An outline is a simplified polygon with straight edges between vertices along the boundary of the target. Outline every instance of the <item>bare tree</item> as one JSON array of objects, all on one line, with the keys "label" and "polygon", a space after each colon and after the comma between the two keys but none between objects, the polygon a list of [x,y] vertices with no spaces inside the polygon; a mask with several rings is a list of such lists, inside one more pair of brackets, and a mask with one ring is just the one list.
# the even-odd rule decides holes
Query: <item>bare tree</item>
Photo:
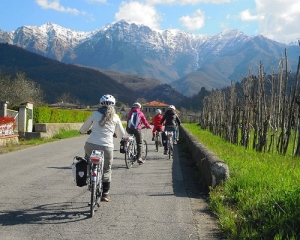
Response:
[{"label": "bare tree", "polygon": [[35,105],[42,105],[44,100],[44,94],[39,85],[36,83],[26,78],[24,73],[17,73],[16,77],[12,80],[10,76],[5,76],[0,71],[0,83],[1,87],[0,92],[1,100],[4,100],[9,102],[8,106],[10,107],[21,103],[28,102],[34,102]]}]

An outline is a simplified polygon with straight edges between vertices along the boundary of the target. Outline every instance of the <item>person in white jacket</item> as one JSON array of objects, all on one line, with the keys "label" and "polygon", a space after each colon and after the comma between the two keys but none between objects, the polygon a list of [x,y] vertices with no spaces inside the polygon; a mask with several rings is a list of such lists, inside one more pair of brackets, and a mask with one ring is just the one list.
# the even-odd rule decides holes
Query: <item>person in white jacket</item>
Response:
[{"label": "person in white jacket", "polygon": [[92,113],[92,114],[83,124],[79,130],[81,134],[87,133],[89,131],[91,132],[86,142],[84,147],[86,156],[90,156],[93,150],[104,150],[104,165],[103,188],[103,192],[101,201],[105,201],[106,202],[110,201],[110,195],[109,193],[111,180],[113,159],[113,153],[114,145],[113,140],[114,134],[121,138],[124,136],[125,132],[119,117],[115,112],[114,106],[115,104],[115,98],[111,95],[105,95],[100,98],[100,103],[102,107]]}]

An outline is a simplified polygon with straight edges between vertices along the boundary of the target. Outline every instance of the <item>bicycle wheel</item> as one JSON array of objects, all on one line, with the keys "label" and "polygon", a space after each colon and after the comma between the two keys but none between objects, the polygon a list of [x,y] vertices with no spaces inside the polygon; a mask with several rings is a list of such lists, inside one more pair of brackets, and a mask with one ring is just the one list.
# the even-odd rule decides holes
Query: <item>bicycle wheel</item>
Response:
[{"label": "bicycle wheel", "polygon": [[[92,173],[91,184],[91,196],[90,213],[90,217],[93,217],[94,215],[96,205],[97,206],[99,207],[101,205],[99,204],[102,193],[101,191],[100,193],[100,180],[102,186],[102,178],[103,168],[103,164],[102,162],[101,166],[97,165],[92,165],[92,170],[93,168],[91,175]],[[93,174],[95,171],[97,174],[96,179],[92,179],[95,177]]]},{"label": "bicycle wheel", "polygon": [[100,165],[99,164],[97,179],[96,197],[96,203],[99,208],[100,206],[100,200],[102,196],[103,190],[103,184],[102,180],[103,176],[103,169],[104,163],[104,159]]},{"label": "bicycle wheel", "polygon": [[146,140],[143,140],[142,143],[142,151],[141,156],[144,161],[146,160],[147,156],[148,149]]},{"label": "bicycle wheel", "polygon": [[159,140],[157,135],[155,138],[155,144],[157,153],[158,152],[159,144]]},{"label": "bicycle wheel", "polygon": [[125,153],[125,162],[127,169],[131,168],[133,164],[133,159],[132,161],[133,156],[132,149],[133,149],[132,142],[129,142],[128,146]]},{"label": "bicycle wheel", "polygon": [[173,149],[172,142],[169,138],[168,143],[168,150],[169,160],[173,154],[172,155]]},{"label": "bicycle wheel", "polygon": [[90,212],[90,217],[93,217],[94,216],[96,201],[96,182],[92,182],[91,185],[91,197]]}]

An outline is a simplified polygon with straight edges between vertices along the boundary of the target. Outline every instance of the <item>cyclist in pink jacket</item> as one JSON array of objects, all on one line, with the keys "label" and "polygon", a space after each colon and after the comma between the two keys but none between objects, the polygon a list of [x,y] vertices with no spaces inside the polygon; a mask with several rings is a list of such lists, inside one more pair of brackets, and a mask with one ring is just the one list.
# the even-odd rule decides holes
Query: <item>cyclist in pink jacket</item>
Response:
[{"label": "cyclist in pink jacket", "polygon": [[127,125],[126,130],[129,134],[133,134],[135,136],[137,144],[137,160],[139,164],[143,164],[145,162],[144,161],[141,156],[142,146],[142,137],[141,130],[142,128],[141,123],[144,124],[147,129],[151,129],[150,125],[146,119],[144,114],[141,110],[141,104],[137,102],[133,104],[131,109],[127,116]]}]

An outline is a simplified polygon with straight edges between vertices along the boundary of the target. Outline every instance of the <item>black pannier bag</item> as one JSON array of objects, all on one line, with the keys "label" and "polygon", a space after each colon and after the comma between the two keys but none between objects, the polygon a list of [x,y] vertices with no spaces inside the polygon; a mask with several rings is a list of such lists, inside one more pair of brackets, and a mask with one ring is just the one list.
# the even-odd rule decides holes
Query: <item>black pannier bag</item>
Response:
[{"label": "black pannier bag", "polygon": [[82,160],[75,163],[75,177],[76,185],[80,187],[87,185],[87,168],[88,164],[87,161]]},{"label": "black pannier bag", "polygon": [[123,139],[121,139],[120,144],[120,153],[125,153],[126,151],[127,141]]}]

